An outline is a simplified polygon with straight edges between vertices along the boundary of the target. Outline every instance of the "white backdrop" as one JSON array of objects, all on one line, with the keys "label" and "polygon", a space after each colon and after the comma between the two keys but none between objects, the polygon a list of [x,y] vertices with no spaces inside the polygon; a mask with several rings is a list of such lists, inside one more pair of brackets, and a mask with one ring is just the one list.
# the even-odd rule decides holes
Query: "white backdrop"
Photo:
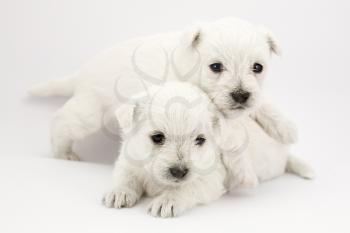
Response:
[{"label": "white backdrop", "polygon": [[[26,91],[31,84],[70,73],[97,53],[119,41],[137,36],[183,28],[198,20],[208,21],[227,16],[236,16],[267,26],[276,34],[282,44],[283,54],[282,58],[274,58],[267,80],[267,85],[270,95],[285,113],[298,124],[300,133],[300,142],[292,149],[297,154],[305,158],[313,164],[318,174],[318,179],[310,183],[296,182],[290,177],[266,184],[271,196],[276,190],[308,190],[293,199],[286,199],[293,210],[278,206],[270,220],[268,208],[261,229],[271,229],[275,217],[290,219],[290,224],[305,229],[344,232],[350,228],[346,220],[349,216],[350,206],[350,171],[349,166],[350,162],[348,137],[350,113],[349,109],[350,89],[349,65],[350,57],[350,4],[346,1],[323,0],[313,1],[296,0],[292,1],[257,0],[225,1],[220,0],[212,1],[160,1],[70,0],[0,0],[0,91],[1,95],[0,102],[1,109],[0,120],[0,156],[5,162],[9,158],[19,158],[50,157],[49,126],[51,114],[66,101],[60,98],[43,99],[29,98]],[[99,133],[78,144],[78,149],[86,161],[110,164],[115,159],[118,143]],[[264,205],[264,200],[259,195],[259,202],[248,202],[250,211],[244,211],[245,206],[239,205],[242,215],[236,210],[234,216],[242,216],[246,225],[254,224],[254,219],[250,219],[250,214],[263,213],[260,205]],[[229,220],[229,211],[220,211],[226,202],[230,202],[233,197],[227,198],[225,202],[218,204],[208,212],[217,211],[216,217],[220,219],[221,214]],[[269,196],[266,201],[266,205],[272,205],[277,197]],[[226,223],[234,229],[238,229],[233,218]],[[128,213],[128,220],[134,215],[145,214],[139,211]],[[16,172],[16,164],[11,169],[4,165],[7,171]],[[189,220],[197,217],[194,213],[188,220],[182,220],[183,225]],[[268,195],[260,187],[259,193],[264,197]],[[292,189],[284,182],[290,182],[294,185]],[[7,190],[7,198],[15,191]],[[0,210],[0,220],[6,214]],[[244,225],[240,224],[240,233],[244,229]],[[0,185],[0,196],[4,193]],[[256,203],[258,210],[250,203]],[[241,201],[233,200],[235,205]]]}]

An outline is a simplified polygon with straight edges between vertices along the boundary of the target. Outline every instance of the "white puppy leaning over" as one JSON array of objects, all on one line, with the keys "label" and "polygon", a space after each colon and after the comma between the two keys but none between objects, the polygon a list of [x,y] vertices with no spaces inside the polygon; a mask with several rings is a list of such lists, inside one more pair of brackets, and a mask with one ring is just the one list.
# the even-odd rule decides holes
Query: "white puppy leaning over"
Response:
[{"label": "white puppy leaning over", "polygon": [[135,102],[123,105],[115,112],[123,132],[123,142],[119,158],[116,162],[114,172],[114,189],[104,196],[104,204],[108,207],[120,208],[133,206],[143,194],[154,197],[149,207],[149,213],[154,216],[165,217],[171,217],[176,216],[198,204],[204,204],[219,198],[225,191],[224,182],[226,171],[221,162],[220,154],[214,138],[214,112],[209,111],[211,104],[207,96],[196,87],[188,84],[178,82],[170,83],[159,89],[150,90],[149,96],[142,99],[136,99]]},{"label": "white puppy leaning over", "polygon": [[220,111],[230,118],[235,118],[243,113],[248,114],[272,137],[278,141],[286,144],[295,142],[297,134],[294,126],[263,99],[263,84],[268,68],[268,61],[271,54],[278,54],[280,50],[276,39],[270,31],[262,27],[237,19],[229,18],[194,26],[184,31],[161,34],[129,40],[118,44],[95,58],[76,72],[59,80],[53,80],[36,85],[30,90],[32,94],[40,96],[64,95],[72,98],[56,113],[52,123],[51,133],[52,137],[53,151],[56,157],[73,160],[78,160],[79,156],[73,152],[73,143],[88,136],[102,128],[102,119],[105,113],[114,105],[118,106],[134,94],[144,90],[144,86],[158,85],[170,80],[187,81],[196,85],[206,92]]},{"label": "white puppy leaning over", "polygon": [[228,189],[233,189],[240,185],[255,185],[260,181],[264,181],[281,175],[287,171],[310,179],[313,174],[312,169],[306,164],[296,158],[289,155],[287,147],[268,136],[254,120],[247,116],[243,116],[235,120],[225,118],[214,106],[208,97],[199,89],[191,84],[178,82],[169,82],[159,89],[153,89],[149,96],[121,107],[116,112],[117,117],[124,134],[122,147],[120,155],[115,165],[113,189],[104,196],[104,204],[108,207],[120,208],[133,206],[144,194],[154,197],[149,208],[149,213],[154,216],[165,217],[171,217],[176,216],[198,204],[207,203],[218,198]]}]

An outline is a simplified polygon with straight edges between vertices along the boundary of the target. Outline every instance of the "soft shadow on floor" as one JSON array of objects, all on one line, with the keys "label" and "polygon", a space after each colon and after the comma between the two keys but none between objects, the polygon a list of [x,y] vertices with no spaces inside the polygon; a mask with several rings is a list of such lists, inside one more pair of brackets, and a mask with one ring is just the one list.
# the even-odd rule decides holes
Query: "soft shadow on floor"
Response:
[{"label": "soft shadow on floor", "polygon": [[115,135],[115,137],[106,136],[105,132],[102,130],[89,136],[83,140],[76,142],[74,149],[79,155],[83,161],[96,163],[107,164],[112,164],[119,155],[120,141],[120,137]]}]

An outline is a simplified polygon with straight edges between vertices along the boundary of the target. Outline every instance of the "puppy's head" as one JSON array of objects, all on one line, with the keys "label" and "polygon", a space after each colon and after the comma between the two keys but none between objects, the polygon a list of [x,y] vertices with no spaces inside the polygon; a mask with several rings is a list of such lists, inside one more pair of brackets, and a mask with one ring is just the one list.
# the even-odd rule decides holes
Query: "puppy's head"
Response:
[{"label": "puppy's head", "polygon": [[271,53],[279,54],[279,48],[273,35],[267,29],[253,25],[247,22],[236,19],[223,19],[212,23],[199,26],[196,26],[184,33],[182,43],[187,50],[188,55],[200,60],[201,65],[199,79],[195,81],[210,97],[219,109],[224,113],[228,115],[238,115],[241,113],[249,111],[258,105],[261,98],[261,86],[268,66],[267,62]]},{"label": "puppy's head", "polygon": [[207,174],[213,171],[217,165],[218,159],[218,151],[213,136],[215,124],[215,114],[208,98],[200,89],[187,83],[174,82],[170,82],[158,89],[152,90],[146,98],[140,99],[129,105],[125,105],[116,112],[119,123],[124,133],[124,142],[122,152],[126,158],[129,158],[129,162],[137,164],[137,161],[141,163],[140,169],[144,168],[151,177],[162,184],[174,186],[193,181],[199,177]]}]

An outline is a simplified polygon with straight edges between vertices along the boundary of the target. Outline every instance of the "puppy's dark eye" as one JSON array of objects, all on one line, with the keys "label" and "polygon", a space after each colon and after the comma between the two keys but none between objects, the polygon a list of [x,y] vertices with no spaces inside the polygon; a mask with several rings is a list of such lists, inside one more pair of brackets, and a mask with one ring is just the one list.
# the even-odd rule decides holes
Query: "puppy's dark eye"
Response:
[{"label": "puppy's dark eye", "polygon": [[261,73],[263,70],[263,66],[262,65],[258,63],[254,63],[254,64],[252,69],[254,73]]},{"label": "puppy's dark eye", "polygon": [[224,68],[222,63],[214,63],[210,65],[209,64],[210,69],[215,73],[219,73],[223,71]]},{"label": "puppy's dark eye", "polygon": [[158,133],[154,133],[156,134],[151,135],[151,140],[152,140],[154,144],[160,145],[164,144],[165,138],[164,134],[160,132]]},{"label": "puppy's dark eye", "polygon": [[195,144],[200,146],[204,144],[206,140],[203,135],[201,135],[197,136],[197,138],[195,140]]}]

